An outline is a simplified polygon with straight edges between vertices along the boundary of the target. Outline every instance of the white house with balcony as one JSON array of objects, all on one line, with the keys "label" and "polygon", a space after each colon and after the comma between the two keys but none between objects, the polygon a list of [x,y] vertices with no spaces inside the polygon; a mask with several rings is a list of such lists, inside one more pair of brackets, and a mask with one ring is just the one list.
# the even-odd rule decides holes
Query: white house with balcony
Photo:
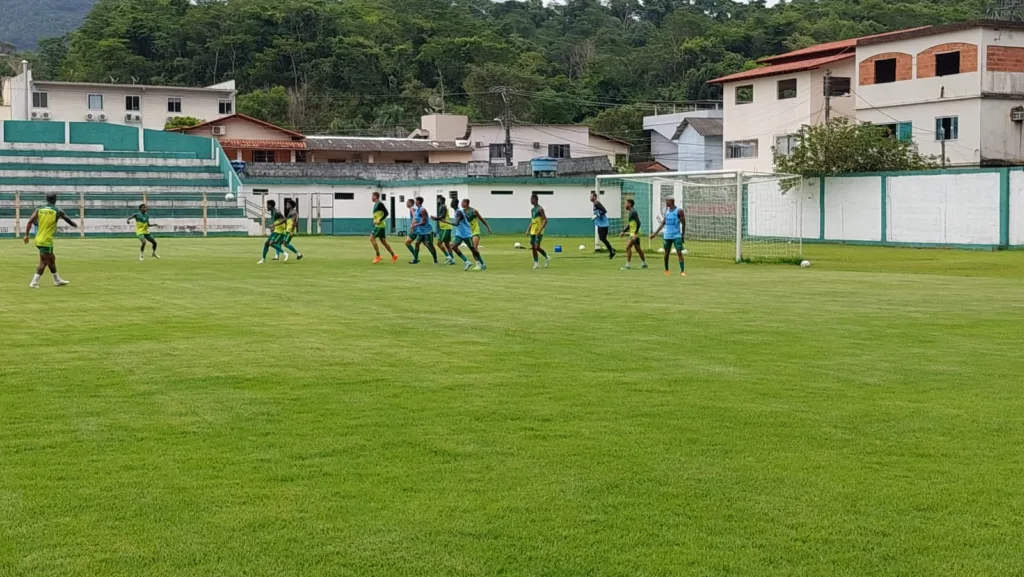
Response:
[{"label": "white house with balcony", "polygon": [[655,161],[672,171],[698,171],[723,169],[723,112],[719,103],[715,105],[685,112],[648,116],[643,118],[643,128],[649,135],[651,142],[651,155]]},{"label": "white house with balcony", "polygon": [[882,37],[861,39],[857,41],[856,115],[859,120],[891,126],[901,138],[912,138],[923,154],[945,156],[947,166],[991,166],[1024,164],[1024,22],[980,20],[904,31]]},{"label": "white house with balcony", "polygon": [[25,65],[21,75],[2,79],[2,104],[0,108],[0,118],[13,120],[95,122],[115,124],[162,130],[170,119],[181,116],[195,117],[208,122],[234,114],[236,92],[234,80],[207,87],[186,87],[46,81],[33,80],[31,70]]},{"label": "white house with balcony", "polygon": [[[631,145],[628,141],[595,132],[585,125],[531,124],[516,124],[511,127],[512,163],[516,164],[539,157],[576,158],[606,156],[613,165],[620,159],[628,158]],[[473,148],[472,160],[496,163],[505,163],[505,131],[502,125],[496,122],[492,124],[471,124],[469,138]]]}]

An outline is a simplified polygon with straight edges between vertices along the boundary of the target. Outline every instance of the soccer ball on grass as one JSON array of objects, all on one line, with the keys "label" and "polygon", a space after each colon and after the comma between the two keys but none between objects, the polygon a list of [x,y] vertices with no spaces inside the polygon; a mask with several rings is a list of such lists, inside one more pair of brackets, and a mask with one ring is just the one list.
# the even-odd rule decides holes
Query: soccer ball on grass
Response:
[{"label": "soccer ball on grass", "polygon": [[580,251],[584,251],[586,250],[586,246],[581,244],[580,246],[579,244],[579,249]]},{"label": "soccer ball on grass", "polygon": [[801,267],[805,268],[809,268],[811,265],[810,261],[807,260],[803,260],[800,264]]},{"label": "soccer ball on grass", "polygon": [[514,248],[517,249],[523,248],[520,242],[515,242],[514,244]]}]

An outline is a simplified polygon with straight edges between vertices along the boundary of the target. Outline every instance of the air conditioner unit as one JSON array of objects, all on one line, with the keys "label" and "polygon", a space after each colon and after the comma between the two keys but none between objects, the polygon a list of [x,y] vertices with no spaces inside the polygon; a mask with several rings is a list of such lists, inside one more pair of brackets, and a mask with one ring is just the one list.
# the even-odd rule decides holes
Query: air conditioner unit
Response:
[{"label": "air conditioner unit", "polygon": [[39,113],[37,112],[32,112],[31,115],[32,118],[35,119],[39,117]]},{"label": "air conditioner unit", "polygon": [[225,136],[227,132],[225,126],[212,126],[212,134],[215,136]]},{"label": "air conditioner unit", "polygon": [[133,116],[133,121],[137,122],[141,122],[142,118],[140,113],[134,113]]},{"label": "air conditioner unit", "polygon": [[132,122],[133,120],[133,114],[129,113],[125,115],[125,122]]},{"label": "air conditioner unit", "polygon": [[107,116],[104,114],[100,114],[98,118],[101,121],[105,121],[107,120]]},{"label": "air conditioner unit", "polygon": [[42,118],[45,120],[47,120],[51,119],[51,113],[47,112],[43,112],[42,114]]},{"label": "air conditioner unit", "polygon": [[478,142],[475,142],[475,148],[479,149],[484,147],[484,143],[480,141],[476,141]]},{"label": "air conditioner unit", "polygon": [[1015,122],[1024,122],[1024,109],[1016,109],[1011,111],[1011,120]]},{"label": "air conditioner unit", "polygon": [[86,115],[86,120],[89,121],[93,121],[95,118],[94,114],[90,113]]},{"label": "air conditioner unit", "polygon": [[534,142],[533,144],[533,148],[536,149],[540,149],[541,147],[541,143],[539,142]]}]

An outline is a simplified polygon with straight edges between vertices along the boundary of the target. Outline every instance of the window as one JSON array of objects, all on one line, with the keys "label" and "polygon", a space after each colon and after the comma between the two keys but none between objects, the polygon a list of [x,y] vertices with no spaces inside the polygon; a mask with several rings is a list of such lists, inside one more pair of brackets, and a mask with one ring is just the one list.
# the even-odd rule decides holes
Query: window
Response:
[{"label": "window", "polygon": [[267,151],[257,150],[253,152],[253,163],[271,163],[275,162],[275,151]]},{"label": "window", "polygon": [[88,108],[90,110],[103,110],[103,94],[89,94],[87,98]]},{"label": "window", "polygon": [[457,200],[458,198],[458,191],[449,191],[449,198],[452,200]]},{"label": "window", "polygon": [[353,193],[334,193],[334,200],[355,200],[355,194]]},{"label": "window", "polygon": [[169,97],[167,100],[167,111],[170,113],[182,113],[182,102],[180,97]]},{"label": "window", "polygon": [[229,115],[233,113],[233,104],[231,100],[219,100],[219,114],[224,115]]},{"label": "window", "polygon": [[491,193],[493,195],[513,195],[513,191],[509,190],[492,190]]},{"label": "window", "polygon": [[775,143],[776,151],[780,154],[786,156],[790,155],[800,143],[798,136],[793,134],[788,135],[776,136]]},{"label": "window", "polygon": [[839,97],[851,95],[851,78],[847,77],[831,77],[829,83],[829,88],[826,95],[833,97]]},{"label": "window", "polygon": [[746,141],[737,141],[727,142],[725,146],[726,150],[726,158],[732,159],[743,158],[758,158],[758,140],[748,140]]},{"label": "window", "polygon": [[880,124],[879,126],[886,129],[890,137],[895,138],[901,141],[912,139],[912,122],[900,122],[898,123]]},{"label": "window", "polygon": [[48,108],[48,92],[33,92],[32,96],[33,100],[33,108]]},{"label": "window", "polygon": [[894,58],[878,60],[874,61],[875,75],[875,84],[892,83],[896,81],[896,59]]},{"label": "window", "polygon": [[533,194],[540,195],[553,195],[553,191],[533,191],[532,190]]},{"label": "window", "polygon": [[939,141],[958,140],[958,117],[942,117],[940,118],[936,118],[936,140]]},{"label": "window", "polygon": [[125,96],[125,107],[126,111],[140,111],[140,96]]},{"label": "window", "polygon": [[955,75],[960,73],[961,55],[959,51],[954,52],[935,54],[935,66],[936,76],[943,77],[941,76]]},{"label": "window", "polygon": [[554,158],[562,158],[566,159],[571,158],[570,153],[570,145],[566,144],[553,144],[548,146],[548,156]]},{"label": "window", "polygon": [[505,144],[490,144],[489,148],[490,152],[490,159],[505,159]]},{"label": "window", "polygon": [[308,160],[307,151],[303,150],[300,150],[295,152],[295,163],[306,163]]},{"label": "window", "polygon": [[797,94],[797,80],[795,79],[779,80],[777,84],[778,98],[779,100],[796,98]]},{"label": "window", "polygon": [[253,194],[264,194],[269,192],[269,189],[253,189]]},{"label": "window", "polygon": [[397,159],[393,162],[396,164],[410,164],[414,161],[410,160],[397,160]]},{"label": "window", "polygon": [[735,92],[735,103],[738,105],[745,104],[753,102],[754,92],[753,84],[736,87]]}]

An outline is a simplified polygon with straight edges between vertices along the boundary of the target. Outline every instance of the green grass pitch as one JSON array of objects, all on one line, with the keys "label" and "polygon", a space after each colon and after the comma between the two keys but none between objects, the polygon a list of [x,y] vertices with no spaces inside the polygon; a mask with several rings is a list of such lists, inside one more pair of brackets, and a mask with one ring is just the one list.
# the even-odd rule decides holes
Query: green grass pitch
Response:
[{"label": "green grass pitch", "polygon": [[261,239],[162,239],[162,260],[139,262],[135,240],[57,240],[60,273],[73,284],[57,290],[46,274],[37,292],[27,288],[37,258],[34,249],[9,239],[0,261],[0,576],[594,576],[1008,576],[1024,572],[1024,284],[1024,254],[818,246],[805,247],[813,268],[689,260],[687,278],[663,276],[657,254],[651,270],[619,271],[622,262],[574,250],[581,239],[547,240],[571,248],[545,270],[531,271],[529,251],[512,249],[513,238],[484,239],[488,272],[408,264],[370,266],[372,253],[365,239],[297,238],[306,260],[258,265]]}]

